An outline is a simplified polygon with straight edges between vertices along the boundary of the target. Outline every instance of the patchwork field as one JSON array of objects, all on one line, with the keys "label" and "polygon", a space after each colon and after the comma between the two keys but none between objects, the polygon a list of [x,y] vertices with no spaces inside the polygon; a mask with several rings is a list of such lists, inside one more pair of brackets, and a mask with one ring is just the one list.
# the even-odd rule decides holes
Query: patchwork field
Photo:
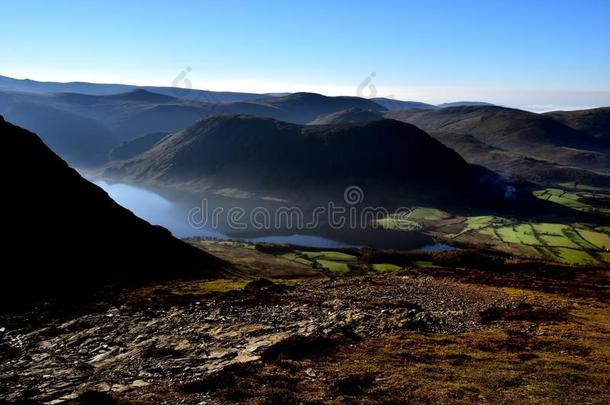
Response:
[{"label": "patchwork field", "polygon": [[[491,221],[488,225],[468,230],[454,237],[455,240],[464,239],[465,236],[486,237],[491,244],[504,243],[512,245],[517,248],[521,247],[534,248],[542,257],[569,264],[583,264],[604,265],[608,264],[606,252],[610,238],[608,234],[594,229],[594,225],[576,224],[572,225],[551,223],[514,223],[506,225]],[[524,250],[523,253],[531,253],[532,249]]]},{"label": "patchwork field", "polygon": [[[378,220],[376,224],[385,229],[399,231],[421,231],[431,235],[443,243],[482,247],[500,251],[520,257],[528,257],[549,260],[574,265],[596,265],[605,266],[610,265],[610,227],[589,223],[522,222],[509,218],[491,215],[461,217],[433,208],[417,207],[411,212]],[[574,191],[551,188],[533,192],[536,197],[582,212],[601,214],[610,213],[605,207],[610,195],[602,190],[590,189]]]},{"label": "patchwork field", "polygon": [[384,229],[391,230],[415,231],[422,230],[424,227],[423,223],[430,221],[438,221],[448,219],[452,217],[452,215],[442,210],[429,207],[414,207],[411,211],[398,214],[393,214],[388,217],[376,221],[377,225]]},{"label": "patchwork field", "polygon": [[319,269],[331,272],[337,274],[343,274],[349,271],[349,263],[357,260],[356,256],[345,253],[334,251],[293,251],[295,252],[281,254],[281,257],[294,262],[307,265],[315,269]]},{"label": "patchwork field", "polygon": [[550,188],[534,191],[533,194],[537,198],[555,203],[578,211],[596,213],[610,214],[610,208],[608,208],[607,203],[610,199],[610,194],[607,190],[588,187],[581,191],[575,190],[567,190],[555,188]]}]

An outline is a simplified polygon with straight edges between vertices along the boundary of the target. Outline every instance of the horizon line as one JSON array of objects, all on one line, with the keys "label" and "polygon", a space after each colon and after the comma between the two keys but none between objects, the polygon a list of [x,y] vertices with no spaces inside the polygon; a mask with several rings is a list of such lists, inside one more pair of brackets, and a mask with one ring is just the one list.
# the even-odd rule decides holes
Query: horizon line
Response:
[{"label": "horizon line", "polygon": [[[591,103],[592,105],[536,104],[516,105],[512,103],[506,103],[491,101],[486,97],[458,98],[450,99],[439,103],[426,101],[422,101],[418,98],[399,98],[392,95],[384,96],[375,94],[371,97],[341,93],[330,94],[324,92],[311,90],[287,91],[270,91],[266,92],[234,90],[216,90],[193,87],[195,86],[185,87],[156,84],[140,84],[116,81],[100,81],[74,80],[64,81],[60,79],[33,79],[29,77],[21,78],[0,74],[0,77],[12,80],[64,85],[75,84],[87,84],[103,86],[121,86],[141,88],[150,87],[218,93],[231,93],[238,94],[240,93],[264,96],[283,95],[302,93],[318,94],[327,97],[358,97],[364,99],[371,100],[377,98],[382,98],[392,100],[399,102],[417,102],[431,105],[437,107],[443,104],[475,102],[488,103],[498,107],[518,109],[535,113],[542,113],[554,111],[566,111],[585,110],[610,107],[610,101],[608,104],[598,103]],[[548,89],[542,89],[539,91],[556,92],[565,91],[598,93],[602,94],[606,93],[610,94],[610,90],[570,89],[571,90]],[[457,86],[441,86],[439,87],[451,88]],[[524,90],[513,89],[513,91],[528,91]],[[86,94],[84,93],[74,93],[77,94]],[[128,89],[125,93],[129,93]]]}]

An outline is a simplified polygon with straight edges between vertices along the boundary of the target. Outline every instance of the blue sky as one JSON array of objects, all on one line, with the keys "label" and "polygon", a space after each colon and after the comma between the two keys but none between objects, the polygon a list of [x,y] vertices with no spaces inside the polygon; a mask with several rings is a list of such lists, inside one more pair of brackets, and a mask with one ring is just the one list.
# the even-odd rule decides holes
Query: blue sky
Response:
[{"label": "blue sky", "polygon": [[331,95],[383,96],[437,103],[452,100],[476,99],[535,110],[610,105],[610,0],[556,1],[498,1],[329,1],[140,1],[1,1],[2,22],[0,26],[0,75],[41,80],[111,82],[160,85],[170,85],[181,72],[190,67],[187,77],[194,88],[260,92],[313,91]]}]

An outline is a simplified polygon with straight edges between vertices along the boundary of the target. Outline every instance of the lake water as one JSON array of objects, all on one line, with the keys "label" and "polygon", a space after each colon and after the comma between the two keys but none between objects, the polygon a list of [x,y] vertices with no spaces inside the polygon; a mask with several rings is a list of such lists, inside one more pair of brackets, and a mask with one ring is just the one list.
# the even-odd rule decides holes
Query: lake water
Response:
[{"label": "lake water", "polygon": [[443,251],[462,250],[459,248],[448,245],[438,243],[440,244],[432,244],[423,246],[416,249],[416,250],[426,252],[439,252]]},{"label": "lake water", "polygon": [[257,242],[288,243],[296,245],[323,248],[341,248],[367,246],[382,248],[399,248],[407,250],[441,251],[455,249],[450,246],[430,243],[430,239],[405,237],[405,233],[394,232],[390,233],[368,232],[364,235],[341,234],[337,237],[325,237],[329,235],[303,234],[277,231],[253,235],[236,235],[214,229],[198,226],[192,226],[189,222],[189,212],[196,204],[183,197],[170,197],[150,189],[122,183],[110,183],[100,180],[92,181],[106,191],[112,199],[138,216],[153,224],[162,226],[168,229],[178,238],[195,237],[226,239],[237,238]]},{"label": "lake water", "polygon": [[[192,203],[172,201],[148,189],[131,185],[119,183],[111,183],[98,180],[93,182],[106,191],[114,201],[131,211],[136,215],[155,225],[160,225],[170,230],[174,236],[181,238],[188,237],[198,237],[224,239],[230,239],[230,236],[216,230],[191,226],[188,220],[188,213],[193,207]],[[336,248],[353,247],[352,245],[319,236],[309,235],[293,234],[289,235],[272,235],[249,238],[244,238],[253,242],[289,243],[303,246]]]},{"label": "lake water", "polygon": [[114,201],[133,212],[136,215],[155,225],[160,225],[168,229],[177,237],[181,238],[194,236],[224,239],[228,237],[220,232],[210,229],[198,229],[191,226],[188,221],[188,212],[193,206],[185,202],[172,201],[154,192],[147,189],[126,184],[116,183],[108,183],[104,181],[95,181],[94,183],[106,191]]}]

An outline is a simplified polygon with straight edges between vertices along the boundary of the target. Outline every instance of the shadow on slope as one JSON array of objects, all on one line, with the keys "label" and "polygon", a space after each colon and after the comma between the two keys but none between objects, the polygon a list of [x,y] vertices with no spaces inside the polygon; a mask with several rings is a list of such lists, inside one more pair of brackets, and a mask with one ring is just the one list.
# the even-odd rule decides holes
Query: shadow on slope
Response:
[{"label": "shadow on slope", "polygon": [[230,265],[217,258],[176,239],[166,229],[151,225],[112,201],[104,191],[84,179],[46,146],[35,134],[6,122],[0,116],[0,126],[7,156],[2,161],[2,170],[5,174],[4,221],[3,227],[4,235],[2,282],[0,286],[0,308],[4,309],[51,298],[66,300],[84,298],[109,284],[142,284],[153,280],[186,277],[214,277],[235,271]]}]

